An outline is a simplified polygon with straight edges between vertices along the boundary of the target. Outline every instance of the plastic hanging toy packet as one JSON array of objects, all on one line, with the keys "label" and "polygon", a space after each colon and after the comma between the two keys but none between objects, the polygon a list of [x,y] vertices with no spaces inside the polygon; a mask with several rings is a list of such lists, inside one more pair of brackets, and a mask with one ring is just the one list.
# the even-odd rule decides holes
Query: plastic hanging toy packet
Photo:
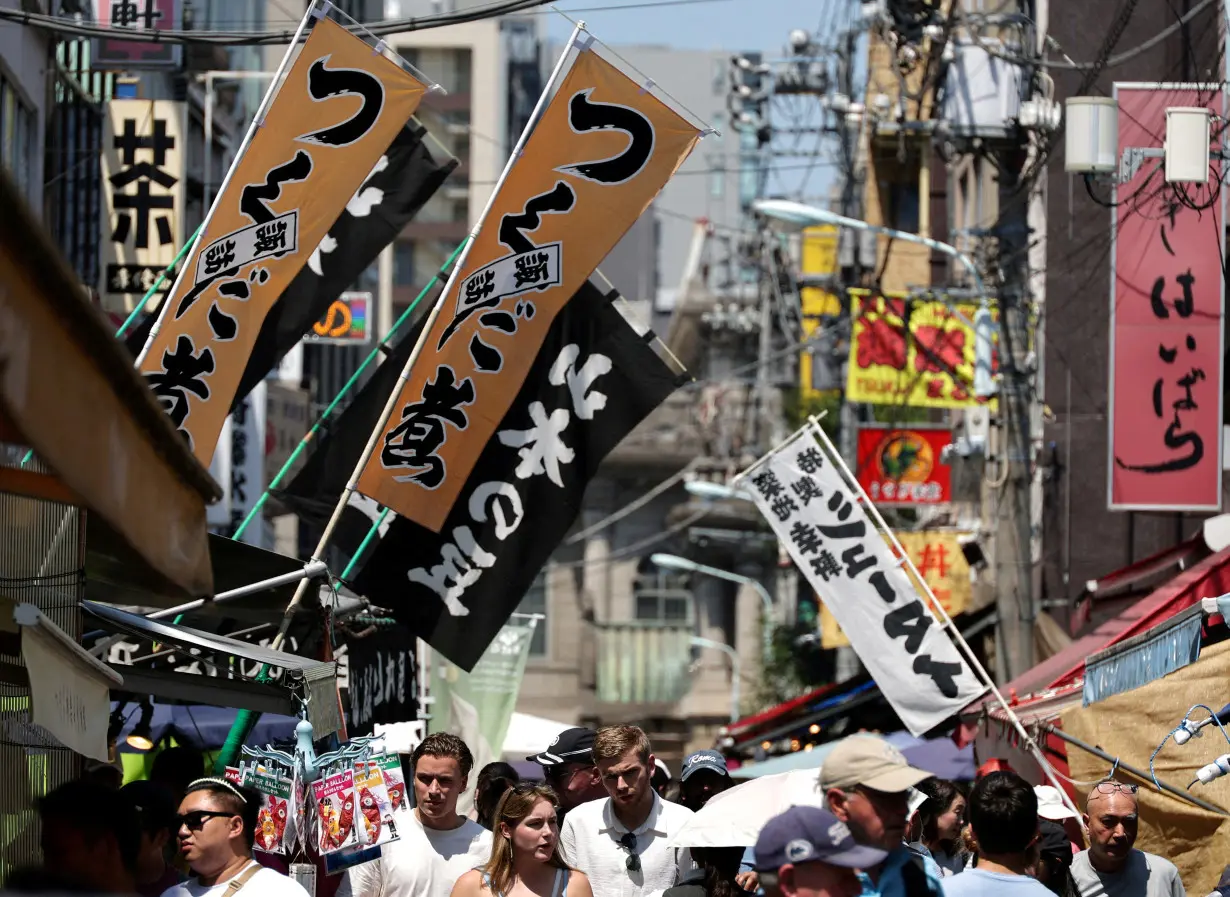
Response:
[{"label": "plastic hanging toy packet", "polygon": [[388,754],[376,758],[374,762],[380,769],[385,782],[387,792],[392,810],[396,811],[406,804],[406,785],[401,764],[400,757],[394,754]]},{"label": "plastic hanging toy packet", "polygon": [[333,853],[360,843],[354,820],[356,804],[353,770],[345,770],[312,783],[319,824],[319,852],[323,854]]},{"label": "plastic hanging toy packet", "polygon": [[355,765],[355,787],[358,798],[358,803],[368,837],[367,844],[383,844],[397,839],[398,835],[391,802],[381,769],[376,763],[360,762]]},{"label": "plastic hanging toy packet", "polygon": [[[287,848],[293,841],[294,827],[291,821],[291,809],[292,781],[286,777],[270,772],[256,772],[249,777],[248,785],[261,794],[261,806],[256,824],[254,848],[267,853],[282,854],[287,853]],[[288,822],[290,835],[288,839]]]}]

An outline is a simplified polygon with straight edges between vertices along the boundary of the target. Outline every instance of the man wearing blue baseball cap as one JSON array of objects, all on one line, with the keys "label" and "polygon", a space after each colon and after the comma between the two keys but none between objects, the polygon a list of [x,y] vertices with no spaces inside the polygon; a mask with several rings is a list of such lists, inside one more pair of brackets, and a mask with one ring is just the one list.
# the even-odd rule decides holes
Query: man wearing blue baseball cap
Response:
[{"label": "man wearing blue baseball cap", "polygon": [[[733,786],[725,757],[717,750],[702,750],[690,754],[683,762],[680,778],[680,804],[697,813],[713,797],[727,790]],[[746,851],[736,881],[744,890],[754,893],[758,893],[758,879],[754,870],[750,845]]]},{"label": "man wearing blue baseball cap", "polygon": [[857,844],[848,827],[829,811],[814,806],[796,806],[773,818],[762,828],[754,849],[756,866],[766,897],[859,897],[863,889],[857,870],[878,867],[888,856],[886,851]]}]

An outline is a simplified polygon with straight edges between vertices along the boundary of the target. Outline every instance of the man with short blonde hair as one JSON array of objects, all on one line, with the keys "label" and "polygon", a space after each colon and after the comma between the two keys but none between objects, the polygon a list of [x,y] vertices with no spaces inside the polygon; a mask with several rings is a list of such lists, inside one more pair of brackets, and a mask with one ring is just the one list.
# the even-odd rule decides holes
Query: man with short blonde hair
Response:
[{"label": "man with short blonde hair", "polygon": [[637,726],[608,726],[599,729],[594,739],[593,753],[596,761],[611,760],[631,751],[641,760],[646,761],[651,770],[654,764],[649,760],[651,756],[651,745],[644,731]]},{"label": "man with short blonde hair", "polygon": [[615,726],[599,729],[595,738],[593,752],[608,798],[579,805],[568,814],[560,833],[560,851],[569,865],[587,872],[594,897],[643,897],[659,893],[677,884],[692,865],[689,850],[667,845],[693,814],[681,805],[664,802],[650,785],[655,762],[647,736],[638,726]]}]

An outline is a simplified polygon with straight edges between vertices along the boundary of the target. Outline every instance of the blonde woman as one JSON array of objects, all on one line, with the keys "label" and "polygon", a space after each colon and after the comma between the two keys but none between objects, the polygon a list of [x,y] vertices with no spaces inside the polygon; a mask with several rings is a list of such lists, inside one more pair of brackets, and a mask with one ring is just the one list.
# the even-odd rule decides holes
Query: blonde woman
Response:
[{"label": "blonde woman", "polygon": [[462,875],[452,890],[451,897],[593,897],[589,881],[583,873],[569,868],[559,854],[558,797],[549,787],[530,783],[521,783],[507,791],[497,807],[493,821],[493,842],[491,856],[487,864]]}]

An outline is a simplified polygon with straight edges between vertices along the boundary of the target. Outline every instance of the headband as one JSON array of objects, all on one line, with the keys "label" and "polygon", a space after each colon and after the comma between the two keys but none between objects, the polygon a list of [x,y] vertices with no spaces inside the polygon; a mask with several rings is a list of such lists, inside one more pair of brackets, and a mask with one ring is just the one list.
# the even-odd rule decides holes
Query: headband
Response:
[{"label": "headband", "polygon": [[195,789],[199,786],[208,786],[221,787],[230,791],[246,805],[247,800],[239,789],[232,782],[220,777],[208,777],[199,779],[190,783],[187,790],[191,791]]}]

